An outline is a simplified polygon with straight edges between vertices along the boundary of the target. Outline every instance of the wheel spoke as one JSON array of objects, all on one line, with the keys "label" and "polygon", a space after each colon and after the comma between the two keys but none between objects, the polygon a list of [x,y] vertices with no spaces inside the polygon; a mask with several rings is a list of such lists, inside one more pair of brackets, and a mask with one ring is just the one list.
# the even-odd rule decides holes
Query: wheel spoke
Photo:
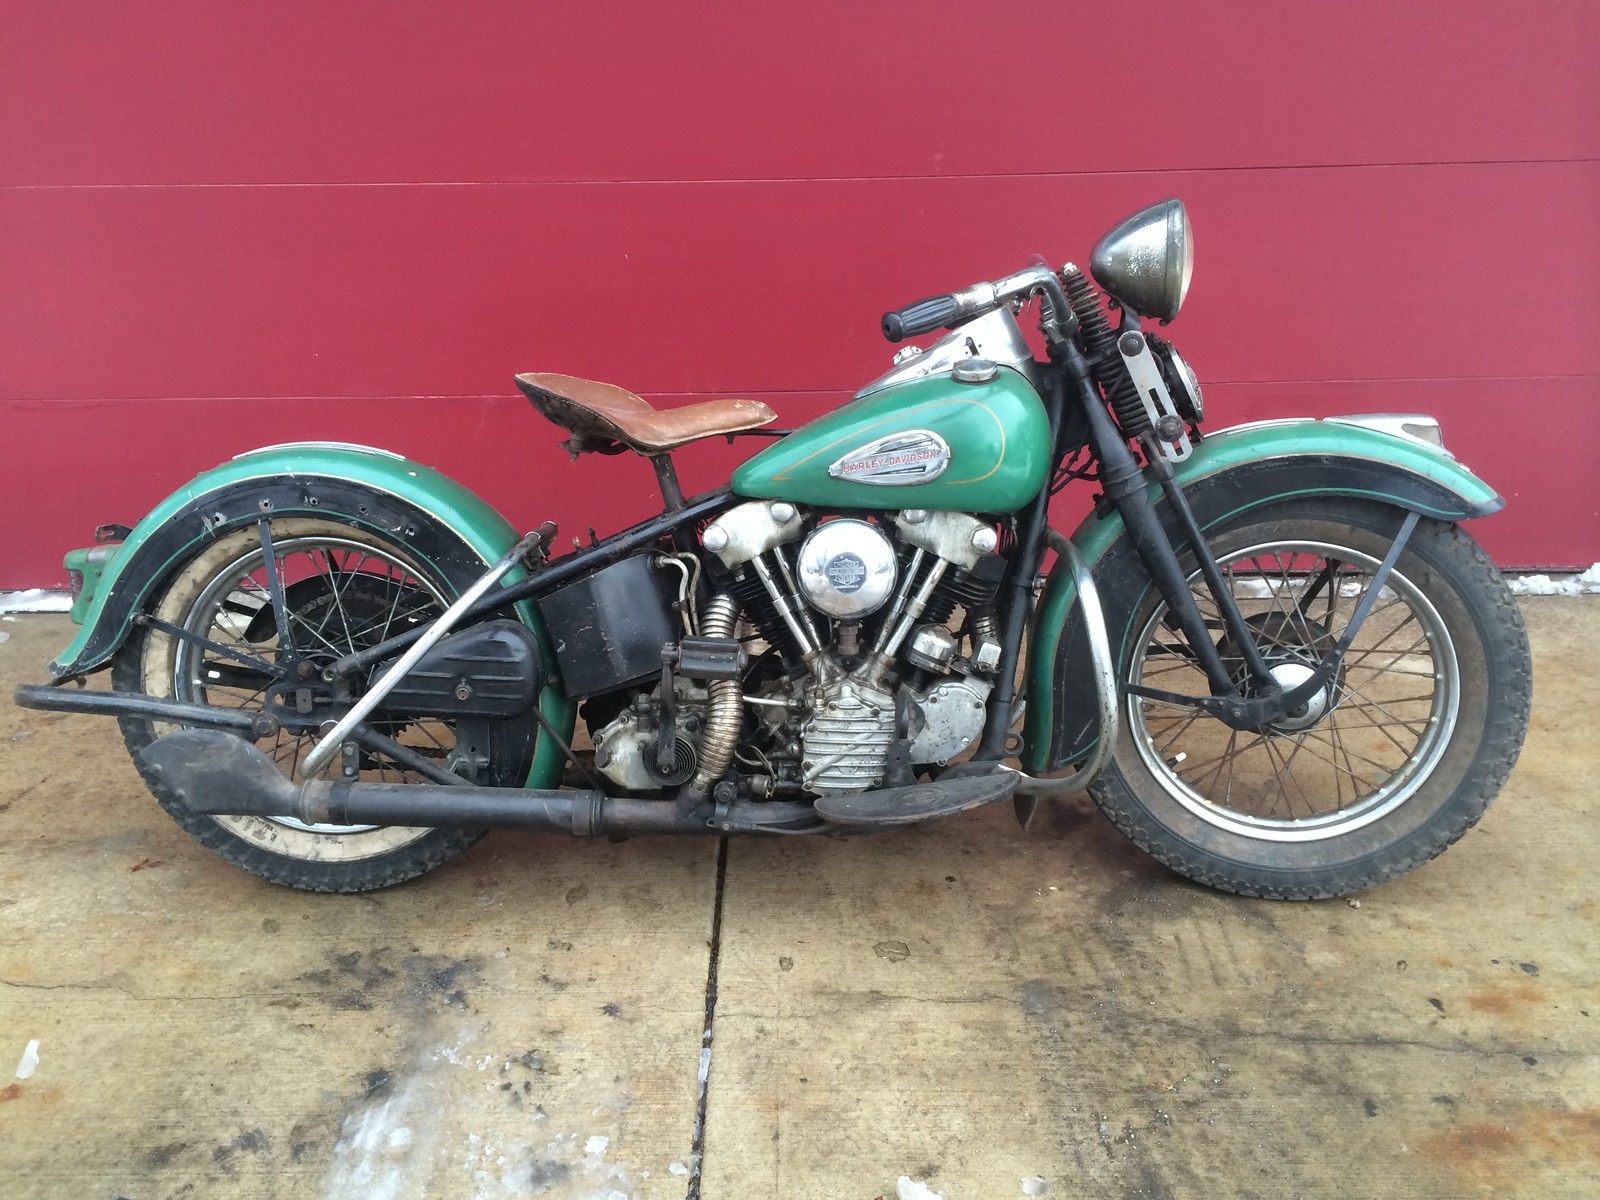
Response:
[{"label": "wheel spoke", "polygon": [[[1359,723],[1354,723],[1347,721],[1341,726],[1345,730],[1379,729],[1388,725],[1398,724],[1410,729],[1425,729],[1429,723],[1428,718],[1421,718],[1414,720],[1408,720],[1397,718],[1389,722],[1368,721]],[[1334,711],[1344,711],[1340,709]]]},{"label": "wheel spoke", "polygon": [[[1197,771],[1210,766],[1229,757],[1232,749],[1224,751],[1221,755],[1192,765],[1186,762],[1182,766],[1182,772]],[[1237,753],[1241,754],[1263,741],[1267,735],[1257,734],[1254,740],[1238,748]],[[1230,749],[1233,743],[1230,738]],[[1232,731],[1236,734],[1240,731]]]},{"label": "wheel spoke", "polygon": [[[1284,774],[1280,769],[1280,758],[1274,747],[1271,737],[1263,740],[1264,753],[1273,774],[1278,787],[1278,795],[1288,806],[1289,802],[1287,784]],[[1292,817],[1292,806],[1289,813]]]},{"label": "wheel spoke", "polygon": [[1308,808],[1308,815],[1314,815],[1314,805],[1311,797],[1305,790],[1298,777],[1293,774],[1293,762],[1304,746],[1307,734],[1303,731],[1295,739],[1294,748],[1285,755],[1280,747],[1278,752],[1283,761],[1283,765],[1286,777],[1290,779],[1306,801]]},{"label": "wheel spoke", "polygon": [[[1364,647],[1352,657],[1348,651],[1345,660],[1347,664],[1359,663],[1380,649],[1402,629],[1416,622],[1416,615],[1408,611],[1406,618],[1372,645]],[[1370,625],[1371,616],[1368,619]]]},{"label": "wheel spoke", "polygon": [[390,629],[403,591],[403,582],[394,577],[392,568],[387,568],[386,573],[386,588],[393,587],[393,596],[379,636],[375,639],[373,644],[379,644],[388,638]]},{"label": "wheel spoke", "polygon": [[343,652],[298,614],[290,612],[289,619],[292,624],[309,633],[335,656],[341,656]]},{"label": "wheel spoke", "polygon": [[[1237,754],[1230,753],[1228,757],[1228,764],[1224,797],[1224,805],[1231,805],[1232,791],[1235,769],[1238,759]],[[1239,731],[1230,729],[1229,747],[1231,751],[1237,740]]]},{"label": "wheel spoke", "polygon": [[[1374,674],[1401,673],[1419,674],[1419,672],[1407,672],[1395,665],[1404,659],[1415,654],[1428,645],[1428,640],[1425,634],[1398,651],[1391,650],[1386,652],[1389,656],[1382,664],[1370,665],[1365,661],[1374,652],[1369,650],[1358,659],[1354,665],[1354,669],[1370,672]],[[1426,672],[1431,676],[1433,672]]]},{"label": "wheel spoke", "polygon": [[1285,559],[1280,555],[1279,560],[1284,594],[1289,603],[1289,611],[1293,624],[1297,625],[1307,647],[1315,647],[1317,639],[1305,617],[1301,604],[1293,598],[1292,591],[1293,583]]},{"label": "wheel spoke", "polygon": [[1392,675],[1435,680],[1438,680],[1438,672],[1430,670],[1426,671],[1412,670],[1392,666],[1376,670],[1370,668],[1362,667],[1357,669],[1373,674]]},{"label": "wheel spoke", "polygon": [[1383,723],[1375,723],[1369,727],[1381,733],[1408,758],[1414,750],[1414,746],[1408,746],[1401,742],[1391,731],[1388,725]]},{"label": "wheel spoke", "polygon": [[[1379,780],[1380,784],[1394,773],[1394,769],[1387,764],[1378,761],[1358,751],[1352,750],[1343,744],[1342,738],[1337,749],[1348,759],[1354,757],[1384,773]],[[1319,737],[1330,746],[1334,745],[1332,736],[1318,727],[1307,731],[1312,736]]]},{"label": "wheel spoke", "polygon": [[1433,693],[1401,698],[1387,698],[1382,702],[1371,699],[1366,693],[1352,684],[1346,679],[1341,686],[1345,692],[1359,697],[1358,701],[1351,701],[1341,698],[1338,703],[1340,707],[1353,708],[1372,708],[1382,712],[1392,720],[1402,720],[1386,706],[1408,703],[1433,702],[1436,698]]},{"label": "wheel spoke", "polygon": [[1189,716],[1181,720],[1174,729],[1167,731],[1171,735],[1160,748],[1164,757],[1177,742],[1201,716],[1205,715],[1202,710],[1196,710]]},{"label": "wheel spoke", "polygon": [[[1380,777],[1375,783],[1365,778],[1349,761],[1348,755],[1340,748],[1333,751],[1346,757],[1347,766],[1342,767],[1332,758],[1323,753],[1308,742],[1305,748],[1308,754],[1334,767],[1335,770],[1342,771],[1363,788],[1381,786],[1387,775]],[[1358,788],[1350,803],[1354,805],[1363,793]]]},{"label": "wheel spoke", "polygon": [[1238,755],[1236,748],[1239,730],[1230,730],[1228,746],[1217,761],[1217,766],[1209,781],[1207,790],[1214,787],[1226,767],[1231,789],[1231,782],[1234,766],[1237,761]]},{"label": "wheel spoke", "polygon": [[[437,603],[431,599],[426,599],[420,605],[399,615],[398,619],[403,620],[437,611],[439,607]],[[356,636],[363,639],[378,624],[374,621],[363,627]],[[388,637],[388,631],[391,622],[385,621],[383,635],[373,641],[374,646]],[[395,618],[391,611],[391,620]]]},{"label": "wheel spoke", "polygon": [[329,588],[334,600],[334,606],[339,615],[341,627],[344,631],[346,644],[344,653],[353,653],[356,649],[352,640],[352,624],[343,604],[342,589],[340,585],[339,574],[336,570],[331,550],[323,546],[322,551],[323,562],[329,579]]},{"label": "wheel spoke", "polygon": [[[1271,572],[1262,566],[1258,555],[1253,555],[1250,560],[1258,574],[1258,582],[1267,594],[1267,600],[1270,612],[1283,616],[1285,625],[1292,627],[1293,621],[1283,606],[1280,589],[1274,585],[1270,577]],[[1278,562],[1281,573],[1282,563],[1281,556],[1275,554],[1274,559]]]}]

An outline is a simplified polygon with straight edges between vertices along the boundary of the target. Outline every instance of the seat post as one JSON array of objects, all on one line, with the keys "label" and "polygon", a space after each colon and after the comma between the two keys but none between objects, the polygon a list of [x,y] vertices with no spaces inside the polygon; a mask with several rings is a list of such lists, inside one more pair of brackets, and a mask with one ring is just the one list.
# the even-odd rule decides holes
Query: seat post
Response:
[{"label": "seat post", "polygon": [[666,512],[673,512],[683,509],[684,499],[674,464],[669,453],[648,456],[655,472]]}]

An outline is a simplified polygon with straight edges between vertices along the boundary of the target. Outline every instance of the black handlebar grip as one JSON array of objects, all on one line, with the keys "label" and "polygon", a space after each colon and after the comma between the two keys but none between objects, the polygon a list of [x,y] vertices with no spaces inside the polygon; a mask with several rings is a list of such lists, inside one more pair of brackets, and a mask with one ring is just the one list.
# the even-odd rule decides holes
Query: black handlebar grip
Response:
[{"label": "black handlebar grip", "polygon": [[942,328],[956,320],[960,314],[959,303],[954,295],[946,294],[920,300],[883,314],[882,329],[887,340],[894,343]]}]

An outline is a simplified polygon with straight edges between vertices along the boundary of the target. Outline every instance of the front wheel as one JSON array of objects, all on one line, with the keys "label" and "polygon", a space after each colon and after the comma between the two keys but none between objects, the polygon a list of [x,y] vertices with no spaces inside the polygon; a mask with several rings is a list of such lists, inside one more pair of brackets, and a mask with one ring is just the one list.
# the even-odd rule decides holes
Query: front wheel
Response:
[{"label": "front wheel", "polygon": [[[1145,851],[1192,879],[1220,889],[1258,897],[1304,899],[1350,894],[1390,879],[1438,855],[1477,822],[1510,773],[1525,734],[1531,699],[1531,661],[1521,614],[1499,573],[1473,540],[1453,524],[1421,520],[1329,687],[1274,727],[1258,732],[1237,732],[1193,709],[1127,695],[1117,752],[1091,792],[1105,814]],[[1277,504],[1222,523],[1207,532],[1211,550],[1275,678],[1286,688],[1301,682],[1339,637],[1399,528],[1401,513],[1359,500],[1325,498]],[[1135,612],[1123,650],[1122,678],[1131,684],[1189,695],[1207,695],[1207,681],[1183,635],[1166,626],[1167,605],[1151,587]],[[1243,680],[1244,667],[1190,555],[1188,582],[1225,663]]]}]

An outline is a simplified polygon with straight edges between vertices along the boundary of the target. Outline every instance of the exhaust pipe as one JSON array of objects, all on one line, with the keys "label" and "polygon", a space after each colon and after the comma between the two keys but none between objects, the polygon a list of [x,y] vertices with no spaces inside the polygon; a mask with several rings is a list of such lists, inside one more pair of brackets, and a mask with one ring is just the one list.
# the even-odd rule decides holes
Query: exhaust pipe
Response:
[{"label": "exhaust pipe", "polygon": [[516,789],[460,785],[314,780],[297,783],[286,777],[261,749],[237,736],[217,730],[182,729],[157,739],[138,754],[140,765],[187,808],[201,814],[292,818],[312,824],[519,829],[570,833],[577,836],[654,834],[793,833],[828,827],[807,804],[736,802],[697,814],[680,814],[671,801],[610,797],[593,790]]}]

